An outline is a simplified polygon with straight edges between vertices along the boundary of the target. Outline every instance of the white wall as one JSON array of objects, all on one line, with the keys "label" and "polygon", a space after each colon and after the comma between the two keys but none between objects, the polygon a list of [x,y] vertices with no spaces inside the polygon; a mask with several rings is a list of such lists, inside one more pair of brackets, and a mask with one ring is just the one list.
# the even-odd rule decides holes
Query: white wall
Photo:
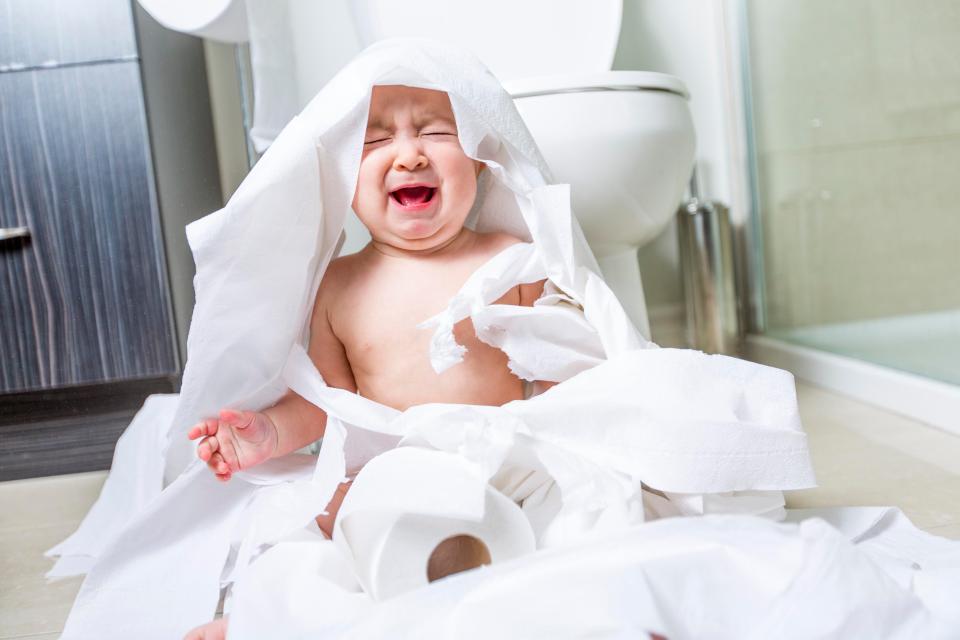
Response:
[{"label": "white wall", "polygon": [[235,46],[206,40],[204,44],[204,51],[219,166],[223,203],[228,200],[248,172],[248,163],[242,116],[240,85],[237,73],[235,50]]}]

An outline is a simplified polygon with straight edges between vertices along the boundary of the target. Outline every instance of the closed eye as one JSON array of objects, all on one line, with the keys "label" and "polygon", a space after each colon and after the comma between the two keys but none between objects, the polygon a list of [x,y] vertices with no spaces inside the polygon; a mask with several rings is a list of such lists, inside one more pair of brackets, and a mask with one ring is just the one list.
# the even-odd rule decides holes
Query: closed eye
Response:
[{"label": "closed eye", "polygon": [[391,139],[388,137],[383,137],[385,138],[380,138],[372,140],[366,141],[365,140],[364,145],[368,145],[375,144],[381,142],[389,141]]},{"label": "closed eye", "polygon": [[420,135],[427,136],[457,136],[457,132],[445,132],[436,131],[432,132],[424,132]]}]

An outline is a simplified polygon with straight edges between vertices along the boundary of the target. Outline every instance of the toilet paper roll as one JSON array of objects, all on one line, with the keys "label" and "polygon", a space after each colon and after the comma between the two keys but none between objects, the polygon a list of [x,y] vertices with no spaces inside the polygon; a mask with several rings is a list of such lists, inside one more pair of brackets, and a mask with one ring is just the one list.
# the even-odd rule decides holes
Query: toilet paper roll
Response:
[{"label": "toilet paper roll", "polygon": [[535,539],[529,522],[515,503],[489,485],[473,465],[455,454],[412,447],[402,447],[382,454],[369,462],[358,475],[340,508],[334,528],[333,540],[352,557],[359,582],[372,598],[382,600],[428,584],[428,566],[432,554],[443,541],[456,536],[470,536],[480,542],[478,559],[500,562],[535,551]]}]

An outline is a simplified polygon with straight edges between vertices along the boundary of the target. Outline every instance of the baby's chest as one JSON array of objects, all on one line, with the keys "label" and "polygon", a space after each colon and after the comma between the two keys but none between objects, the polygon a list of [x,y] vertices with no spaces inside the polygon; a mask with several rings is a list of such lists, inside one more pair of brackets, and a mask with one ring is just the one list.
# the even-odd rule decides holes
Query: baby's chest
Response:
[{"label": "baby's chest", "polygon": [[343,343],[349,353],[357,354],[388,348],[392,350],[412,348],[429,340],[430,331],[416,326],[444,309],[457,290],[450,291],[434,282],[404,278],[382,287],[377,283],[355,289],[346,296],[334,315],[334,330]]},{"label": "baby's chest", "polygon": [[[448,284],[442,281],[410,278],[395,282],[390,286],[354,290],[337,312],[333,330],[342,341],[353,366],[369,359],[380,360],[386,356],[401,358],[409,362],[429,359],[429,347],[434,328],[417,328],[421,323],[444,310],[459,289],[459,283]],[[469,320],[463,320],[455,326],[454,335],[459,343],[469,348],[476,346],[478,341]],[[498,302],[511,302],[509,294]]]}]

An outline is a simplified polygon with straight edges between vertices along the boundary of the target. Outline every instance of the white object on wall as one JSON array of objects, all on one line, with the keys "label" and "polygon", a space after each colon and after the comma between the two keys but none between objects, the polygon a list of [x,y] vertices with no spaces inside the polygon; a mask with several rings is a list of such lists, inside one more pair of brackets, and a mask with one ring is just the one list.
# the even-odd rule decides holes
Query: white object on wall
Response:
[{"label": "white object on wall", "polygon": [[219,41],[236,43],[248,41],[247,9],[245,0],[138,0],[140,5],[158,22],[169,29]]},{"label": "white object on wall", "polygon": [[297,114],[303,106],[297,87],[297,63],[291,31],[290,3],[286,0],[252,1],[248,6],[250,49],[254,95],[253,122],[249,134],[257,153],[263,153],[293,116]]}]

